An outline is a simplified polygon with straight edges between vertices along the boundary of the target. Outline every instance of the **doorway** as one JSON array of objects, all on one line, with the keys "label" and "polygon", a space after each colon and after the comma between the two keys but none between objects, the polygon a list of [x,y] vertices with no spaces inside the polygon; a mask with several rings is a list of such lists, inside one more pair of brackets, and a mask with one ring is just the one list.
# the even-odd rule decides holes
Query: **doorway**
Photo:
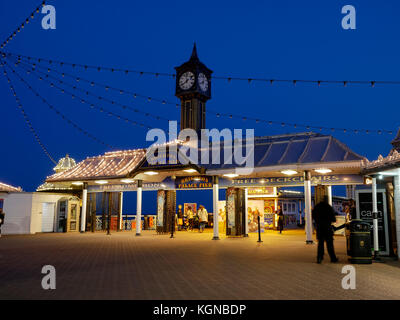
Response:
[{"label": "doorway", "polygon": [[42,203],[42,232],[52,232],[54,231],[54,227],[55,207],[55,203]]}]

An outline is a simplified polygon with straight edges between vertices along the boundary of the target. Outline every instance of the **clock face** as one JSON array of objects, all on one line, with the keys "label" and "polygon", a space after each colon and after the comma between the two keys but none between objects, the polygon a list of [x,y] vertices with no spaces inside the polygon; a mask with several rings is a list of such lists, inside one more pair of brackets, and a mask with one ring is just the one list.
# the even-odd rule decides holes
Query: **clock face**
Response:
[{"label": "clock face", "polygon": [[204,92],[208,90],[208,80],[206,76],[202,73],[200,73],[198,77],[199,85],[202,91],[204,91]]},{"label": "clock face", "polygon": [[193,73],[189,71],[187,72],[186,72],[180,77],[179,81],[179,85],[181,89],[186,90],[192,87],[195,81],[195,77]]}]

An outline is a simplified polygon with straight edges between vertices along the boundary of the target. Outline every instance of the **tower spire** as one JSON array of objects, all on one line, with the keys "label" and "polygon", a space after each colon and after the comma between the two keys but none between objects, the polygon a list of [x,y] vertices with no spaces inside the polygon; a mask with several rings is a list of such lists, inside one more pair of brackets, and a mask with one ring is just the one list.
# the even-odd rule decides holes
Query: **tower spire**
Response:
[{"label": "tower spire", "polygon": [[392,142],[391,143],[393,147],[393,149],[398,150],[396,151],[400,152],[400,126],[396,136]]},{"label": "tower spire", "polygon": [[193,48],[190,60],[199,60],[197,52],[196,42],[194,42]]}]

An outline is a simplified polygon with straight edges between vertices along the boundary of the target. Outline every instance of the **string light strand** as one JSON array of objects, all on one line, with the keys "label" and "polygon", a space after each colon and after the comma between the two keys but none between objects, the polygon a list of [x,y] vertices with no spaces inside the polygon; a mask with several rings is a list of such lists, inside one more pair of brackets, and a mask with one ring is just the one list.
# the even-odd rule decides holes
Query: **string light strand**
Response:
[{"label": "string light strand", "polygon": [[26,24],[28,24],[30,20],[33,20],[36,13],[39,13],[40,9],[41,6],[45,6],[45,1],[42,1],[41,5],[37,6],[36,8],[18,27],[1,43],[0,48],[2,49],[6,47],[10,41],[12,41],[20,31],[24,28]]},{"label": "string light strand", "polygon": [[[350,84],[363,85],[367,85],[374,88],[377,85],[400,85],[400,80],[351,80],[305,79],[287,79],[271,78],[249,77],[217,76],[215,74],[212,79],[228,81],[228,83],[235,81],[247,82],[249,84],[256,82],[263,82],[272,86],[275,83],[287,83],[296,86],[296,84],[301,83],[315,84],[319,87],[323,84],[334,84],[346,87]],[[46,62],[50,64],[59,64],[61,67],[66,66],[70,66],[74,68],[78,67],[84,70],[88,70],[91,69],[99,71],[103,71],[120,72],[126,74],[133,73],[141,75],[151,75],[157,77],[162,76],[170,78],[175,78],[176,75],[171,73],[147,71],[143,71],[128,69],[108,67],[93,65],[87,65],[43,58],[38,58],[11,52],[1,52],[9,55],[13,55],[19,58],[23,57],[29,60],[34,60],[38,62]]]},{"label": "string light strand", "polygon": [[81,127],[71,120],[60,111],[56,108],[50,103],[41,95],[26,81],[8,64],[6,64],[6,68],[7,66],[17,78],[36,96],[46,105],[59,116],[70,125],[82,133],[98,143],[107,147],[111,149],[115,148],[114,147],[104,142],[93,135]]},{"label": "string light strand", "polygon": [[57,164],[57,163],[54,159],[50,154],[48,150],[41,140],[39,136],[23,107],[21,101],[18,96],[11,80],[8,75],[7,71],[6,71],[2,61],[1,59],[1,64],[3,71],[3,73],[6,78],[10,88],[11,92],[15,98],[17,106],[24,118],[25,122],[36,141],[41,148],[44,154],[49,158],[52,163]]},{"label": "string light strand", "polygon": [[[343,128],[320,126],[304,124],[300,124],[269,120],[251,117],[244,115],[224,113],[207,108],[206,113],[211,114],[219,118],[223,117],[231,120],[236,119],[240,119],[243,121],[253,121],[259,124],[277,125],[283,127],[304,128],[308,130],[312,129],[321,131],[336,132],[359,134],[368,134],[375,133],[380,134],[385,133],[392,135],[394,131],[382,129],[367,129],[347,128]],[[178,108],[181,105],[167,100],[142,95],[121,89],[92,81],[87,79],[81,78],[68,74],[68,76],[77,80],[81,80],[90,83],[92,86],[95,85],[115,91],[122,91],[131,94],[135,97],[141,97],[146,98],[150,102],[160,102],[164,104],[173,105]],[[57,71],[52,68],[46,68],[46,69],[62,75],[67,76],[67,73]],[[36,64],[29,62],[32,66],[36,67]],[[19,56],[18,61],[21,62],[21,56]],[[321,79],[316,82],[320,83]],[[284,80],[288,82],[292,80]],[[26,59],[27,56],[22,56]],[[43,69],[45,67],[39,67]],[[278,81],[277,79],[272,81]]]},{"label": "string light strand", "polygon": [[[23,67],[23,69],[27,72],[39,75],[44,75],[39,77],[39,80],[43,80],[49,83],[51,87],[55,87],[64,93],[68,93],[73,96],[78,97],[72,93],[67,91],[63,88],[58,87],[52,82],[46,79],[50,78],[54,80],[58,83],[69,87],[75,90],[82,92],[87,96],[91,96],[97,98],[97,99],[119,107],[125,110],[129,110],[133,112],[142,114],[147,117],[153,118],[157,120],[163,120],[167,121],[170,120],[164,117],[140,110],[140,109],[130,107],[115,100],[112,100],[100,95],[98,95],[75,84],[73,84],[52,76],[47,73],[42,72],[37,70],[33,67],[22,62],[16,62],[15,65],[23,65],[31,69],[29,70]],[[7,58],[9,61],[13,62],[13,61]],[[86,99],[80,98],[84,100]]]}]

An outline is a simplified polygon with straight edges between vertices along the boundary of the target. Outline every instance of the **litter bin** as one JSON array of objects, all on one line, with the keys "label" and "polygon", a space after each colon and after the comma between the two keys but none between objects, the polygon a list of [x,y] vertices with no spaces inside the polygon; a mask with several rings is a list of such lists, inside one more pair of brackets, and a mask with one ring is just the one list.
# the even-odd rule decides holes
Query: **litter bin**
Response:
[{"label": "litter bin", "polygon": [[346,235],[347,253],[349,257],[349,262],[357,264],[372,264],[371,239],[370,228],[370,224],[366,223],[361,220],[354,219],[346,224]]}]

